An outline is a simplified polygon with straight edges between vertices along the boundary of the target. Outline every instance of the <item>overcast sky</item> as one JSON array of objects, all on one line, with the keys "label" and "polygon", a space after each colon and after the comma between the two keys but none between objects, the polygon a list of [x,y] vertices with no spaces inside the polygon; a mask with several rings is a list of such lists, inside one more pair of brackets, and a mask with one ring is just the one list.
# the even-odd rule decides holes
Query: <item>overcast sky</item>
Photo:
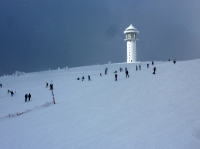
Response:
[{"label": "overcast sky", "polygon": [[161,60],[174,59],[181,60],[200,59],[200,0],[106,0],[16,0],[0,0],[0,75],[11,74],[16,71],[29,72],[67,67],[73,67],[97,64],[104,64],[109,62],[116,63],[126,62],[126,45],[124,31],[131,23],[139,31],[137,46],[137,60],[142,61]]}]

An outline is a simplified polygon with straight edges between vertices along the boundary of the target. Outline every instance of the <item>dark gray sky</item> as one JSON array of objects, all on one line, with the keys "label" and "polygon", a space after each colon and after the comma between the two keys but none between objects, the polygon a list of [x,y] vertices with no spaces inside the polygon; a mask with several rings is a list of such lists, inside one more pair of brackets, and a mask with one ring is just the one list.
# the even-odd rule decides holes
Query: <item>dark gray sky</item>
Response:
[{"label": "dark gray sky", "polygon": [[134,0],[54,0],[0,0],[0,75],[7,74],[11,74],[16,71],[29,72],[60,68],[81,66],[97,64],[104,64],[110,61],[113,63],[119,62],[126,62],[126,47],[125,36],[123,31],[131,24],[139,30],[137,46],[137,59],[141,61],[162,60],[172,59],[183,60],[196,59],[200,58],[200,0]]}]

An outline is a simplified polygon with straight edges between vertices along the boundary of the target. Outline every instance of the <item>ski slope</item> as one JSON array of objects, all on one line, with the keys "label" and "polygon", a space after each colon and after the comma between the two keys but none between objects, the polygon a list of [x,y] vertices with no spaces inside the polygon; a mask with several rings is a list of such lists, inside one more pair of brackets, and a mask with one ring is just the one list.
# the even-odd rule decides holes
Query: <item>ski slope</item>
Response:
[{"label": "ski slope", "polygon": [[[189,61],[178,61],[175,65],[171,62],[155,62],[154,66],[158,69],[155,75],[152,74],[153,68],[150,62],[141,62],[142,70],[135,71],[135,67],[140,63],[134,63],[130,64],[124,63],[115,64],[97,65],[65,69],[53,70],[40,72],[28,73],[22,76],[8,76],[0,77],[0,82],[3,86],[0,90],[0,148],[3,149],[103,149],[196,149],[200,148],[200,68],[200,60],[191,60]],[[52,104],[52,93],[46,86],[46,82],[51,83],[51,80],[54,86],[54,95],[56,104]],[[120,67],[124,68],[128,67],[130,78],[125,78],[125,72],[119,72]],[[30,102],[24,102],[24,95],[30,93],[32,97]],[[118,81],[114,81],[114,71],[117,70],[118,77]],[[6,90],[12,90],[17,93],[12,97]],[[83,81],[76,79],[85,75],[85,80]],[[108,74],[104,76],[104,71],[107,66]],[[86,80],[88,75],[91,75],[91,81]],[[150,68],[145,67],[147,63],[150,63]]]}]

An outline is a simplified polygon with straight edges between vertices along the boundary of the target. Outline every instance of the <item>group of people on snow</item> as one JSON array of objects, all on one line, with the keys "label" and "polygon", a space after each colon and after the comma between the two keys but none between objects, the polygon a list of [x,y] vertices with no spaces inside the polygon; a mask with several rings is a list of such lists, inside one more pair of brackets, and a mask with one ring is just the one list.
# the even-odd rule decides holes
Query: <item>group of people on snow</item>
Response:
[{"label": "group of people on snow", "polygon": [[[30,102],[31,96],[30,92],[29,94],[25,94],[25,102],[27,102],[27,98]],[[14,92],[10,90],[9,89],[7,93],[10,94],[11,94],[12,98],[14,94]],[[16,94],[16,91],[15,92]]]},{"label": "group of people on snow", "polygon": [[[128,68],[125,69],[126,71],[125,70],[126,78],[129,78],[129,73],[127,69]],[[117,77],[118,77],[117,73],[115,73],[115,81],[117,81]]]},{"label": "group of people on snow", "polygon": [[[129,73],[127,69],[127,67],[125,67],[125,70],[126,78],[129,78]],[[140,71],[141,69],[141,65],[137,66],[136,64],[136,72],[138,70],[138,66]],[[157,70],[156,71],[156,67],[153,67],[153,74],[155,74]],[[115,81],[117,81],[117,77],[118,77],[116,70],[114,73],[116,73],[115,76]],[[152,65],[154,65],[154,61],[152,61]],[[147,68],[149,68],[149,64],[147,64]],[[175,64],[175,63],[174,62],[174,64]],[[121,69],[121,68],[120,67],[120,69]]]},{"label": "group of people on snow", "polygon": [[[173,63],[176,64],[176,59],[175,60],[174,58]],[[167,60],[170,62],[170,59]]]},{"label": "group of people on snow", "polygon": [[[25,94],[25,102],[30,101],[31,97],[31,96],[30,92],[29,94]],[[126,66],[125,69],[125,74],[126,78],[129,78],[129,72]],[[49,85],[50,89],[51,90],[53,91],[53,85],[51,82],[50,86],[46,81],[46,87],[47,89]],[[8,94],[10,93],[13,98],[14,93],[13,91],[8,90]],[[117,81],[117,77],[118,77],[117,71],[113,72],[115,73],[115,81]],[[156,67],[153,67],[153,74],[156,74]],[[109,68],[105,68],[105,75],[107,75],[108,69]],[[91,81],[91,78],[89,74],[88,77],[88,81]],[[120,67],[119,70],[121,73],[123,70],[123,68]],[[174,58],[173,63],[176,64],[176,59],[175,60]],[[136,71],[138,70],[138,66],[136,64]],[[83,82],[85,78],[83,77],[85,76],[82,76],[82,80]],[[147,62],[147,68],[149,68],[149,64]],[[139,70],[141,70],[141,65],[139,65]],[[154,61],[152,61],[152,66],[154,65]],[[2,88],[2,84],[0,84],[0,88]],[[79,76],[77,79],[78,80],[80,80]],[[170,62],[170,59],[167,60]],[[102,76],[101,72],[100,75],[101,76]]]},{"label": "group of people on snow", "polygon": [[[125,67],[125,74],[126,78],[129,78],[129,73],[127,67]],[[117,71],[114,71],[115,75],[114,74],[115,78],[115,81],[117,81],[117,77],[118,77]],[[139,66],[139,70],[141,70],[141,65],[140,64],[137,66],[136,64],[136,72],[138,69]],[[157,67],[153,67],[153,74],[156,74],[157,69],[155,68]],[[108,72],[108,68],[105,68],[105,74],[106,76]],[[121,73],[123,70],[123,68],[120,67],[119,70]],[[176,59],[174,59],[173,61],[174,65],[176,63]],[[89,74],[88,76],[88,81],[91,81]],[[151,62],[152,66],[154,66],[154,61]],[[85,78],[83,77],[85,76],[82,76],[82,80],[83,82]],[[147,68],[149,68],[149,63],[147,63]],[[100,73],[100,78],[102,75],[102,73]],[[77,79],[78,80],[80,80],[79,76]],[[168,61],[170,62],[170,58]]]},{"label": "group of people on snow", "polygon": [[[136,64],[136,72],[138,70],[138,66]],[[139,65],[139,70],[141,70],[141,65]]]},{"label": "group of people on snow", "polygon": [[[89,74],[88,77],[88,81],[91,81],[91,78]],[[82,81],[84,81],[85,77],[83,75],[82,77]],[[79,76],[77,79],[78,80],[80,80]]]},{"label": "group of people on snow", "polygon": [[25,102],[30,101],[31,97],[31,96],[30,92],[29,94],[25,94]]},{"label": "group of people on snow", "polygon": [[8,95],[10,93],[13,98],[14,92],[13,91],[8,90]]},{"label": "group of people on snow", "polygon": [[[52,83],[49,85],[51,91],[52,89],[53,91],[53,84]],[[48,83],[46,81],[46,88],[48,88]]]}]

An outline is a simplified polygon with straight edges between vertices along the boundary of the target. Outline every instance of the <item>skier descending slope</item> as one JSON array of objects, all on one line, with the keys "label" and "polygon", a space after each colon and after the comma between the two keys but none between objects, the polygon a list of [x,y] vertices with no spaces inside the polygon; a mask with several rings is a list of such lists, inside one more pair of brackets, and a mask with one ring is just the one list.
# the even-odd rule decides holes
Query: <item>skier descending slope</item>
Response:
[{"label": "skier descending slope", "polygon": [[89,74],[88,77],[88,81],[91,81],[90,76]]},{"label": "skier descending slope", "polygon": [[25,102],[27,102],[27,99],[28,95],[26,93],[25,95]]},{"label": "skier descending slope", "polygon": [[117,81],[117,74],[115,74],[115,81]]},{"label": "skier descending slope", "polygon": [[155,66],[153,69],[153,73],[154,75],[156,70],[157,71]]},{"label": "skier descending slope", "polygon": [[129,73],[127,69],[126,71],[126,79],[128,77],[129,79]]}]

